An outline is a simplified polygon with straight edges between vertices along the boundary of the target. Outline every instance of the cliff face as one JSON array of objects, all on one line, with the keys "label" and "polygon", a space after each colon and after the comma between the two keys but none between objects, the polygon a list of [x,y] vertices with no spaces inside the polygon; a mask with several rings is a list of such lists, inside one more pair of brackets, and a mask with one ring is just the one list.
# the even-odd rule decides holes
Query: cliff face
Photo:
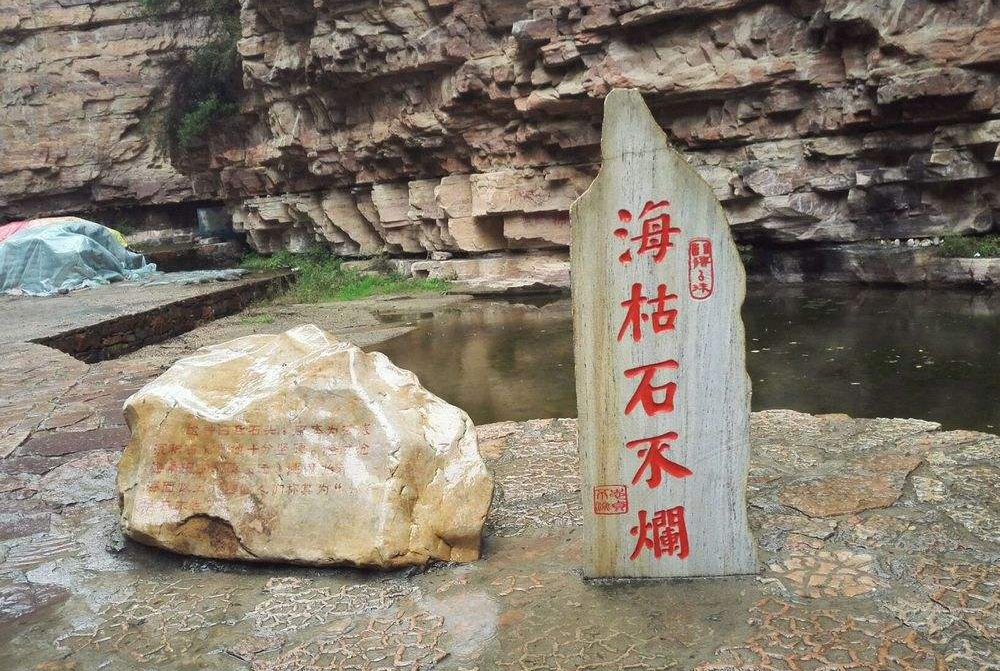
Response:
[{"label": "cliff face", "polygon": [[173,203],[194,198],[190,180],[172,167],[153,139],[157,110],[163,106],[171,68],[184,53],[203,39],[203,21],[196,19],[161,22],[142,19],[134,3],[102,0],[8,0],[0,4],[0,220],[61,212],[87,212],[108,207]]},{"label": "cliff face", "polygon": [[248,0],[243,6],[243,57],[254,127],[249,144],[217,154],[223,191],[237,202],[236,215],[260,249],[296,246],[318,235],[347,252],[368,252],[386,243],[392,252],[481,251],[567,245],[566,209],[596,173],[602,97],[613,87],[636,87],[643,91],[660,122],[725,203],[739,240],[770,245],[862,242],[989,230],[1000,207],[1000,13],[990,0],[822,0],[790,2],[735,0],[418,0],[329,2]]},{"label": "cliff face", "polygon": [[[707,179],[727,208],[738,240],[769,248],[792,245],[840,259],[879,252],[873,241],[990,231],[1000,208],[1000,13],[993,0],[313,0],[242,0],[245,127],[240,145],[214,143],[210,169],[193,176],[197,193],[166,164],[140,132],[144,112],[154,106],[163,70],[175,53],[197,39],[198,25],[123,23],[124,4],[31,1],[55,18],[40,28],[32,12],[0,13],[0,34],[17,38],[0,56],[0,67],[16,76],[0,86],[13,105],[0,111],[0,124],[15,122],[14,141],[0,158],[1,197],[10,203],[36,194],[157,202],[193,197],[225,199],[257,249],[300,248],[319,238],[343,254],[454,252],[480,253],[540,248],[564,249],[568,242],[567,207],[596,174],[602,98],[612,87],[638,87],[675,144]],[[88,7],[86,40],[73,40],[66,16]],[[72,86],[46,91],[47,72]],[[41,112],[56,119],[39,129],[30,117]]]}]

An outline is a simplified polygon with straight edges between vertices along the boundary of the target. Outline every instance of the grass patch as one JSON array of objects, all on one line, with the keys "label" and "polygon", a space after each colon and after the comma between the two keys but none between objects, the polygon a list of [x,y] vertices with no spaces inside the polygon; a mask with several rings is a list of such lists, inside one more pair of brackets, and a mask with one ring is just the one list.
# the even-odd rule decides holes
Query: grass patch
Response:
[{"label": "grass patch", "polygon": [[265,313],[257,313],[255,314],[250,314],[245,316],[241,319],[241,323],[249,325],[264,325],[273,323],[275,319],[272,315]]},{"label": "grass patch", "polygon": [[268,256],[250,254],[243,259],[241,267],[252,270],[271,270],[293,267],[298,269],[298,275],[294,283],[282,298],[283,302],[314,303],[355,300],[380,295],[393,295],[415,293],[427,293],[442,294],[451,286],[447,281],[435,279],[417,279],[390,272],[364,273],[344,268],[341,261],[324,251],[311,251],[301,254],[281,252]]},{"label": "grass patch", "polygon": [[936,251],[938,256],[950,258],[972,258],[976,257],[987,258],[1000,258],[1000,235],[994,234],[981,236],[947,236],[943,238],[942,244],[938,246]]}]

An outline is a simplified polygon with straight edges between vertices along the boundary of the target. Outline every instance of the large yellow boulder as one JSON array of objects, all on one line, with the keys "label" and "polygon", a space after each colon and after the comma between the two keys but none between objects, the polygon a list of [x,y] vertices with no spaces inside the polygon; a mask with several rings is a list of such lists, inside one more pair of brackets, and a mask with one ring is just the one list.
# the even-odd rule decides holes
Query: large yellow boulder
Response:
[{"label": "large yellow boulder", "polygon": [[467,414],[423,389],[414,375],[393,365],[386,357],[339,341],[315,326],[307,324],[278,335],[255,335],[204,348],[180,361],[125,402],[125,415],[133,436],[120,461],[117,481],[123,532],[134,540],[185,554],[217,558],[324,565],[341,564],[384,567],[425,564],[428,560],[472,561],[479,557],[480,532],[492,497],[493,481],[478,451],[474,427]]}]

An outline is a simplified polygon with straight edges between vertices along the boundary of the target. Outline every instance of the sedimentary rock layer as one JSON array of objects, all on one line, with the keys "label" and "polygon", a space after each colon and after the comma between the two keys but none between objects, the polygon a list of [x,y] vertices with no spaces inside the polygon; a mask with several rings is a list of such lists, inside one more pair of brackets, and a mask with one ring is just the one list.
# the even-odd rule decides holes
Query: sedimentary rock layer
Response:
[{"label": "sedimentary rock layer", "polygon": [[740,241],[770,245],[855,242],[989,231],[998,207],[1000,15],[981,0],[853,2],[849,0],[766,2],[743,0],[401,0],[394,2],[316,3],[305,10],[292,3],[244,3],[242,52],[253,131],[246,146],[219,150],[216,157],[223,191],[236,202],[237,217],[260,249],[298,246],[319,237],[352,254],[370,249],[373,233],[390,252],[475,251],[566,246],[566,208],[596,173],[600,99],[613,87],[636,87],[644,93],[659,121],[724,202]]},{"label": "sedimentary rock layer", "polygon": [[0,220],[63,212],[85,213],[106,207],[170,203],[194,199],[190,179],[174,168],[156,140],[158,116],[165,103],[174,65],[204,39],[205,21],[197,17],[154,20],[143,17],[135,3],[112,0],[20,0],[0,3]]},{"label": "sedimentary rock layer", "polygon": [[792,0],[463,0],[243,1],[240,12],[245,89],[242,135],[213,138],[209,168],[182,179],[151,142],[147,130],[169,87],[168,66],[202,38],[199,20],[140,21],[128,2],[31,0],[27,5],[0,9],[3,150],[0,154],[0,217],[101,206],[212,198],[226,200],[254,246],[266,252],[326,240],[341,254],[456,252],[478,254],[537,248],[566,248],[568,206],[597,172],[601,100],[612,87],[638,87],[673,142],[711,185],[727,209],[738,240],[762,246],[845,245],[877,240],[974,233],[993,229],[1000,204],[1000,12],[985,0]]}]

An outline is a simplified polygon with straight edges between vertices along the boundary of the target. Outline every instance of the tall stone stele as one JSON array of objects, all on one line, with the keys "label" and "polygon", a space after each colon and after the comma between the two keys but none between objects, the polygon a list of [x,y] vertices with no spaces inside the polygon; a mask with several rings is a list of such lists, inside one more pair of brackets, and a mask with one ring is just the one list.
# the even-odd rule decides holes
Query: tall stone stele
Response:
[{"label": "tall stone stele", "polygon": [[592,185],[572,206],[572,280],[585,542],[585,574],[589,577],[686,577],[749,574],[756,570],[754,547],[748,528],[745,488],[748,469],[750,384],[745,369],[744,331],[739,311],[745,295],[745,274],[723,210],[708,184],[672,148],[636,90],[615,90],[605,99],[601,172]]}]

